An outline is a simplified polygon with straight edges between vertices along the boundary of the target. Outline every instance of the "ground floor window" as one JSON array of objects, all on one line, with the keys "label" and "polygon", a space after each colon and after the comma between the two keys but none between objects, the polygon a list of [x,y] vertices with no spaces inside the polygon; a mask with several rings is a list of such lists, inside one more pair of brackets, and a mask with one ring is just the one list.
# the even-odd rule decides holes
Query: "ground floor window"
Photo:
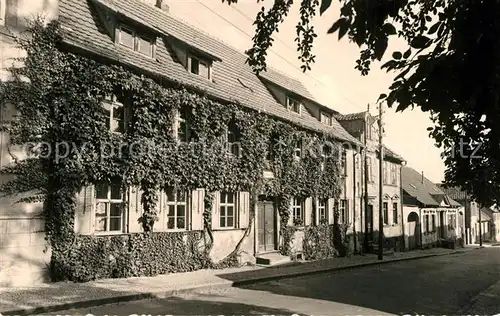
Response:
[{"label": "ground floor window", "polygon": [[328,204],[326,199],[319,199],[317,203],[317,211],[319,223],[328,223],[328,213],[327,204]]},{"label": "ground floor window", "polygon": [[302,225],[303,223],[304,218],[303,209],[303,202],[301,198],[293,198],[292,201],[292,212],[293,224],[296,225]]},{"label": "ground floor window", "polygon": [[120,184],[116,183],[109,184],[107,183],[96,184],[95,216],[95,232],[122,232],[124,227],[123,204],[123,196]]},{"label": "ground floor window", "polygon": [[349,212],[348,205],[348,200],[344,199],[341,199],[339,205],[339,219],[340,223],[348,223],[349,219],[349,215],[348,210]]},{"label": "ground floor window", "polygon": [[166,226],[167,230],[182,230],[187,229],[188,197],[188,193],[185,191],[176,189],[172,187],[168,187],[161,195],[160,200],[160,204],[161,212],[165,215]]},{"label": "ground floor window", "polygon": [[221,228],[235,228],[235,221],[236,199],[236,194],[231,192],[220,192],[220,203],[219,224]]}]

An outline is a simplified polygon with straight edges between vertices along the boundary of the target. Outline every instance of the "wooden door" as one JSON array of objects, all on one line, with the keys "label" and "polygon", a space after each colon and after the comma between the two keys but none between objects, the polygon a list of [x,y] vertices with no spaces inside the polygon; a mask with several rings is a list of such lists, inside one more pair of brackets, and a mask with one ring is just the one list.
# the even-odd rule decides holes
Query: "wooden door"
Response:
[{"label": "wooden door", "polygon": [[259,252],[267,252],[276,250],[276,219],[275,215],[274,206],[272,202],[266,201],[260,201],[258,204],[258,244]]}]

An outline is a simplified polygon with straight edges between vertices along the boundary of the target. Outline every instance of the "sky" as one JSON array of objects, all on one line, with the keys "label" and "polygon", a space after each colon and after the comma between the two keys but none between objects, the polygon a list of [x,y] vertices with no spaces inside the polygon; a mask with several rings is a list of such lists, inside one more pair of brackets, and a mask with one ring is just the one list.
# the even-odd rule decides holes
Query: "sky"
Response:
[{"label": "sky", "polygon": [[[339,41],[337,34],[326,34],[332,23],[338,19],[340,4],[333,0],[331,8],[321,16],[317,15],[313,23],[318,36],[315,40],[313,53],[317,56],[311,70],[305,73],[301,71],[294,40],[296,35],[295,26],[298,20],[300,2],[296,1],[286,20],[279,28],[279,33],[275,33],[273,46],[268,54],[267,65],[301,81],[319,102],[341,113],[352,113],[366,110],[370,103],[370,113],[378,115],[376,102],[380,94],[386,92],[395,74],[379,70],[384,61],[372,64],[370,75],[362,77],[358,70],[354,69],[356,59],[359,57],[359,48],[346,38]],[[241,0],[230,6],[220,0],[164,0],[168,5],[171,14],[200,29],[242,52],[251,47],[255,28],[252,24],[257,13],[263,5],[269,7],[274,1]],[[385,106],[383,119],[385,129],[384,144],[405,158],[408,166],[424,173],[425,177],[434,182],[441,182],[444,177],[444,165],[440,156],[441,150],[434,145],[434,141],[428,136],[427,127],[432,126],[428,113],[424,113],[418,107],[396,113],[394,109],[390,109]],[[389,58],[394,50],[406,50],[402,42],[395,42],[390,44],[385,56]]]}]

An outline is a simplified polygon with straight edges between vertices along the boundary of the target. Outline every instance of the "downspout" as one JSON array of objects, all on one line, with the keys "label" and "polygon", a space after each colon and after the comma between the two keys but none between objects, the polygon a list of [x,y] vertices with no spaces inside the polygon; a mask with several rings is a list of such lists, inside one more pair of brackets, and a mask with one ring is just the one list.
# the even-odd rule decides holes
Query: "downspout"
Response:
[{"label": "downspout", "polygon": [[[364,197],[363,196],[364,170],[363,157],[364,159],[364,148],[361,148],[360,153],[360,193],[359,191],[360,197],[360,225],[360,232],[364,231],[363,230],[364,221],[363,214],[363,201]],[[360,242],[360,251],[364,250],[361,244],[361,240],[359,240]]]},{"label": "downspout", "polygon": [[400,203],[401,213],[402,237],[402,242],[403,248],[402,246],[403,251],[406,251],[405,234],[405,218],[403,208],[403,179],[402,174],[403,166],[406,166],[406,162],[404,160],[401,164],[400,171]]},{"label": "downspout", "polygon": [[354,251],[356,254],[357,250],[357,246],[356,225],[356,176],[356,159],[358,154],[356,150],[353,154],[353,205],[353,226],[354,246]]},{"label": "downspout", "polygon": [[[420,212],[419,218],[420,216],[419,220],[421,224],[419,226],[420,243],[420,247],[423,251],[423,236],[422,232],[423,226],[422,207],[421,205],[419,208],[419,214]],[[426,224],[427,226],[427,223]]]}]

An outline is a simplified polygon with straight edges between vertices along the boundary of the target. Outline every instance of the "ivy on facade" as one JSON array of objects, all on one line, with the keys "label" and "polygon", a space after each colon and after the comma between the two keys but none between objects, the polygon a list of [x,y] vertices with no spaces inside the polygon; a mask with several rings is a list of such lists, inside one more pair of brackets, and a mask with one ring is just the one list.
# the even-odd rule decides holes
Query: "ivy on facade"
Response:
[{"label": "ivy on facade", "polygon": [[[337,198],[340,193],[339,151],[331,150],[325,158],[321,156],[321,147],[326,141],[339,145],[331,136],[308,131],[292,124],[234,104],[219,102],[197,92],[136,72],[121,65],[101,62],[91,58],[73,53],[63,44],[59,22],[52,22],[45,26],[38,20],[29,28],[30,38],[17,38],[18,44],[28,53],[22,59],[22,66],[11,68],[12,80],[2,83],[0,88],[3,104],[15,104],[19,114],[2,128],[11,135],[11,145],[38,144],[37,154],[16,162],[2,171],[16,176],[1,188],[4,193],[34,192],[25,202],[43,201],[47,237],[52,249],[53,278],[81,280],[103,277],[149,275],[174,271],[173,266],[180,264],[176,272],[215,266],[207,259],[213,240],[211,229],[211,209],[214,192],[223,190],[232,192],[251,191],[251,211],[259,194],[274,196],[278,202],[283,242],[286,246],[291,239],[288,225],[291,197]],[[76,236],[74,230],[76,195],[87,185],[118,180],[124,188],[137,187],[141,189],[143,214],[140,218],[145,234],[109,237]],[[182,243],[178,233],[152,233],[158,214],[158,190],[173,186],[183,190],[205,189],[204,237],[198,236],[200,232],[190,232],[189,243]],[[113,94],[121,98],[128,109],[125,133],[110,133],[102,103],[106,96]],[[154,253],[171,246],[182,253],[193,252],[201,239],[206,239],[203,256],[191,254],[185,256],[190,263],[179,263],[172,259],[165,260],[162,266],[150,266],[160,260],[137,260],[142,245]],[[191,142],[177,143],[174,125],[178,111],[183,111],[189,118]],[[226,137],[228,126],[235,126],[239,135],[240,156],[228,155]],[[273,144],[270,167],[274,175],[272,179],[263,179],[269,144]],[[294,157],[294,145],[298,142],[308,146],[299,162]],[[96,261],[83,260],[100,251],[107,255]],[[238,248],[224,261],[226,265],[234,264]],[[142,256],[153,256],[142,249]],[[244,235],[249,233],[253,216],[252,212],[249,228]],[[96,271],[98,265],[107,271]]]}]

